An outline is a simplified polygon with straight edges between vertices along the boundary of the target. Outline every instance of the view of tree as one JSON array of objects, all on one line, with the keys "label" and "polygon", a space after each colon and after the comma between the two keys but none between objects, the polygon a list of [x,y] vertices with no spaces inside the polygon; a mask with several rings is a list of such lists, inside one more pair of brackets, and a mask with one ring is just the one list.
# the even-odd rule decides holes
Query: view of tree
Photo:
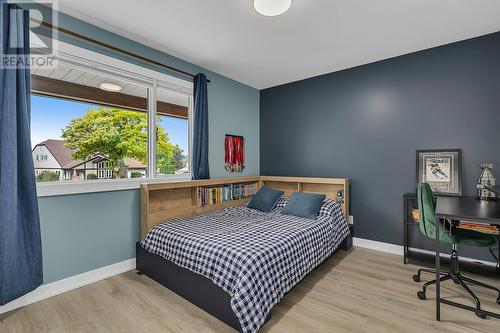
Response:
[{"label": "view of tree", "polygon": [[157,164],[158,172],[162,174],[173,174],[177,170],[184,168],[184,163],[182,153],[182,149],[180,149],[178,145],[175,145],[171,157],[161,152],[157,152]]},{"label": "view of tree", "polygon": [[[73,119],[70,123],[62,132],[66,147],[74,150],[73,158],[83,160],[100,153],[108,157],[108,166],[113,172],[121,178],[127,174],[123,159],[127,157],[136,159],[147,166],[147,114],[140,112],[107,107],[99,107],[87,111],[82,117]],[[163,127],[159,125],[160,120],[158,117],[157,126],[157,154],[161,159],[162,166],[171,166],[178,165],[178,155],[182,156],[182,152],[179,147],[169,142],[168,136]],[[160,159],[157,160],[160,168]]]},{"label": "view of tree", "polygon": [[174,149],[173,154],[173,166],[175,170],[178,170],[183,168],[184,166],[184,162],[182,154],[184,152],[178,147],[180,146],[176,145],[176,149]]}]

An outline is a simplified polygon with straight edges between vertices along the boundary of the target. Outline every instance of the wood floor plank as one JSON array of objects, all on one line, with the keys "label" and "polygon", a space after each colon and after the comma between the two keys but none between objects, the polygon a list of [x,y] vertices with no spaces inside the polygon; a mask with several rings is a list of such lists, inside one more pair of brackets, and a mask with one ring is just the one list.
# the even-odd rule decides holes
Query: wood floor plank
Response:
[{"label": "wood floor plank", "polygon": [[[355,332],[365,333],[416,332],[464,333],[473,332],[500,332],[500,320],[490,318],[483,320],[476,317],[473,313],[443,305],[441,323],[434,320],[434,288],[429,289],[426,301],[417,300],[416,293],[423,284],[413,282],[412,277],[418,266],[402,264],[400,256],[359,248],[354,248],[347,252],[340,251],[312,272],[273,309],[271,320],[261,329],[261,333],[330,332],[340,333]],[[0,316],[0,332],[11,333],[45,332],[54,333],[80,332],[85,333],[145,332],[164,333],[190,332],[203,333],[234,333],[234,330],[167,289],[145,276],[139,276],[130,271],[36,303]],[[471,302],[459,287],[449,282],[443,284],[442,293],[444,297],[464,303]],[[495,303],[496,296],[494,292],[480,288],[474,288],[486,308],[500,313],[500,305]],[[493,285],[500,286],[499,279],[471,276]],[[434,276],[426,275],[423,280],[430,280]]]}]

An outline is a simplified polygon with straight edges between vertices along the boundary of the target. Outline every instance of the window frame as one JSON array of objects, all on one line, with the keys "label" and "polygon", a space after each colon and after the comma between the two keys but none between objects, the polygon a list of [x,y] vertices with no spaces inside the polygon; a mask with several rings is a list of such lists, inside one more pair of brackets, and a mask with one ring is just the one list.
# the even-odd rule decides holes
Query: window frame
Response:
[{"label": "window frame", "polygon": [[188,160],[191,161],[190,155],[192,151],[193,82],[185,80],[157,71],[67,43],[59,41],[56,56],[61,64],[72,66],[87,71],[146,87],[148,92],[148,172],[146,178],[116,179],[105,179],[86,181],[56,182],[37,183],[37,193],[38,197],[111,191],[136,189],[140,188],[141,183],[191,180],[191,167],[188,174],[176,175],[157,175],[156,162],[156,119],[157,115],[156,108],[157,104],[156,93],[157,89],[168,90],[172,92],[186,96],[188,100]]}]

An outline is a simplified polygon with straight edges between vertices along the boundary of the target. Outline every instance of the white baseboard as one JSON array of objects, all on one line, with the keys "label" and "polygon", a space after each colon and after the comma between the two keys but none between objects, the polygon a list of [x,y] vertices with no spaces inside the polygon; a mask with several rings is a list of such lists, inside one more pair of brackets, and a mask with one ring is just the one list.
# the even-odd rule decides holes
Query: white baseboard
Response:
[{"label": "white baseboard", "polygon": [[39,301],[83,286],[136,268],[136,260],[134,258],[97,269],[50,283],[42,285],[35,290],[3,306],[0,306],[0,314],[34,303]]},{"label": "white baseboard", "polygon": [[382,252],[394,254],[399,255],[403,255],[403,247],[398,245],[371,240],[355,237],[353,237],[353,245],[359,247],[365,248]]},{"label": "white baseboard", "polygon": [[[387,253],[394,254],[402,256],[404,254],[404,250],[403,246],[382,242],[365,239],[361,238],[353,237],[353,245],[359,247],[365,248],[382,252]],[[464,257],[460,257],[460,260],[464,261],[471,262],[479,263],[494,267],[495,267],[497,263]],[[414,248],[410,248],[412,251],[427,254],[434,255],[436,252],[420,249]],[[440,257],[450,258],[449,254],[441,253]]]}]

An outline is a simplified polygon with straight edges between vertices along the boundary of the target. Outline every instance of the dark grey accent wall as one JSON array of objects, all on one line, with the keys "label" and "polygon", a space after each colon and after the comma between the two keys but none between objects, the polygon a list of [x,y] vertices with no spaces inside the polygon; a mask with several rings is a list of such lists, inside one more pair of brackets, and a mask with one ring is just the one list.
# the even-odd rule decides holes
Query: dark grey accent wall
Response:
[{"label": "dark grey accent wall", "polygon": [[[498,168],[496,173],[500,182],[500,32],[477,38],[280,86],[261,91],[260,121],[261,145],[261,175],[276,175],[331,177],[347,177],[351,179],[351,213],[354,217],[356,237],[402,245],[402,194],[415,190],[415,154],[417,149],[463,148],[464,195],[474,195],[476,178],[480,172],[479,163],[494,162]],[[464,253],[472,257],[491,259],[487,252],[467,249]]]}]

